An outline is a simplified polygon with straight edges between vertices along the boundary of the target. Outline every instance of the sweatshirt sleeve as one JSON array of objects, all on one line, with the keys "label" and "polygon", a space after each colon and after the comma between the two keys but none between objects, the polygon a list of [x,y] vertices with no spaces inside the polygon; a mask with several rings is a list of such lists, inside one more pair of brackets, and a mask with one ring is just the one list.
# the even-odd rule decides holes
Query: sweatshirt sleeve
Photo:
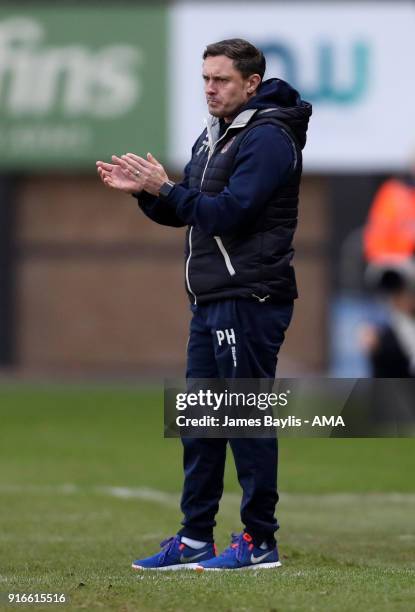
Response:
[{"label": "sweatshirt sleeve", "polygon": [[209,235],[224,234],[235,230],[254,219],[277,189],[284,184],[294,167],[296,157],[292,142],[286,133],[277,126],[269,125],[262,125],[250,130],[242,142],[235,158],[233,170],[228,184],[219,195],[212,196],[202,193],[197,189],[190,189],[182,184],[175,186],[164,201],[164,205],[186,224],[197,226]]},{"label": "sweatshirt sleeve", "polygon": [[[161,201],[158,197],[143,191],[143,192],[132,194],[138,201],[138,205],[145,215],[153,221],[159,224],[174,227],[182,227],[188,224],[178,217],[174,209],[166,205],[165,201]],[[187,190],[190,168],[190,161],[185,167],[183,180],[178,185]]]}]

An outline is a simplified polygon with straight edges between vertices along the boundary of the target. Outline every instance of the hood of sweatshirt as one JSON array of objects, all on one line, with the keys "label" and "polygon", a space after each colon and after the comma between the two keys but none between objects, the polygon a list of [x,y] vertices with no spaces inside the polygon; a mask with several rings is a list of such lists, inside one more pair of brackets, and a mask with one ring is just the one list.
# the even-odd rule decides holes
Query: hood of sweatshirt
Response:
[{"label": "hood of sweatshirt", "polygon": [[312,113],[312,108],[311,104],[301,99],[299,92],[286,82],[277,78],[273,78],[262,82],[256,95],[251,98],[240,110],[240,112],[250,109],[254,109],[263,110],[272,108],[277,112],[272,114],[288,126],[293,132],[301,148],[304,148],[306,141],[306,137],[309,120]]}]

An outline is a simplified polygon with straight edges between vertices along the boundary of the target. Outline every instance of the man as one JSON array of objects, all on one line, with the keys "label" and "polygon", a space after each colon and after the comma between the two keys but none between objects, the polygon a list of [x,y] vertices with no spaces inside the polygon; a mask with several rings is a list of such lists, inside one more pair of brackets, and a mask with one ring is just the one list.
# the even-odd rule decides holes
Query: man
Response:
[{"label": "man", "polygon": [[[205,129],[195,143],[181,183],[171,182],[161,164],[149,153],[145,159],[133,154],[112,157],[114,164],[98,163],[98,171],[105,185],[135,194],[144,213],[155,222],[175,227],[188,225],[185,264],[186,285],[193,313],[187,356],[187,378],[274,378],[278,352],[291,319],[294,300],[297,296],[295,277],[291,262],[293,254],[292,241],[297,222],[298,195],[302,168],[301,150],[304,146],[311,108],[290,85],[276,78],[263,82],[265,59],[262,52],[243,39],[231,39],[208,45],[203,56],[203,79],[210,118]],[[198,571],[225,569],[270,568],[280,565],[274,533],[279,527],[274,515],[277,499],[277,442],[275,438],[229,440],[243,492],[241,511],[244,532],[232,538],[231,546],[217,557],[213,542],[213,529],[222,493],[227,440],[183,438],[185,480],[181,506],[184,516],[183,527],[176,536],[164,541],[160,554],[133,562],[135,569],[175,569],[196,567]]]},{"label": "man", "polygon": [[389,178],[380,187],[376,193],[370,208],[363,234],[363,246],[367,263],[366,280],[368,285],[375,293],[376,298],[382,297],[386,309],[386,318],[381,325],[368,323],[361,329],[361,344],[368,356],[372,375],[377,378],[407,378],[415,376],[415,159],[411,159],[408,173],[402,177]]}]

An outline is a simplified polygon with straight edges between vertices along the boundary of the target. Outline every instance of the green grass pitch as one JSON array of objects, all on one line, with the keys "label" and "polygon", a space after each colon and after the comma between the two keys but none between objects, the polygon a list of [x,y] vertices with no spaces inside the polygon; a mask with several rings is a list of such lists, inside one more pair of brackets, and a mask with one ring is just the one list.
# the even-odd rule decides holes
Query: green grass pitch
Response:
[{"label": "green grass pitch", "polygon": [[[155,552],[161,539],[176,532],[181,517],[178,504],[182,478],[180,441],[163,439],[161,393],[134,388],[3,387],[0,392],[0,592],[66,592],[71,604],[52,609],[142,611],[202,611],[206,610],[283,612],[290,611],[407,611],[415,609],[415,439],[356,439],[281,439],[280,444],[280,500],[278,516],[281,527],[278,536],[283,566],[277,570],[199,575],[193,572],[135,573],[129,567],[134,558]],[[231,531],[239,529],[239,489],[230,455],[226,476],[226,491],[218,518],[217,546],[226,546]]]}]

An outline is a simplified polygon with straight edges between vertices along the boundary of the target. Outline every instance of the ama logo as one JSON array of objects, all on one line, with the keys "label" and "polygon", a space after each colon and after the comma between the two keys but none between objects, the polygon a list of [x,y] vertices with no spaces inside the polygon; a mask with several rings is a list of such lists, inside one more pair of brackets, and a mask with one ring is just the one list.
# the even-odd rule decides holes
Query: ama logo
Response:
[{"label": "ama logo", "polygon": [[299,50],[286,43],[259,41],[258,45],[264,53],[268,64],[278,63],[278,74],[300,91],[303,98],[313,103],[321,103],[341,105],[351,105],[361,101],[368,91],[370,76],[370,49],[367,43],[358,40],[349,44],[348,48],[342,49],[329,42],[321,42],[310,51],[310,55],[307,59],[307,67],[311,59],[313,67],[314,82],[311,86],[304,83],[305,63]]}]

